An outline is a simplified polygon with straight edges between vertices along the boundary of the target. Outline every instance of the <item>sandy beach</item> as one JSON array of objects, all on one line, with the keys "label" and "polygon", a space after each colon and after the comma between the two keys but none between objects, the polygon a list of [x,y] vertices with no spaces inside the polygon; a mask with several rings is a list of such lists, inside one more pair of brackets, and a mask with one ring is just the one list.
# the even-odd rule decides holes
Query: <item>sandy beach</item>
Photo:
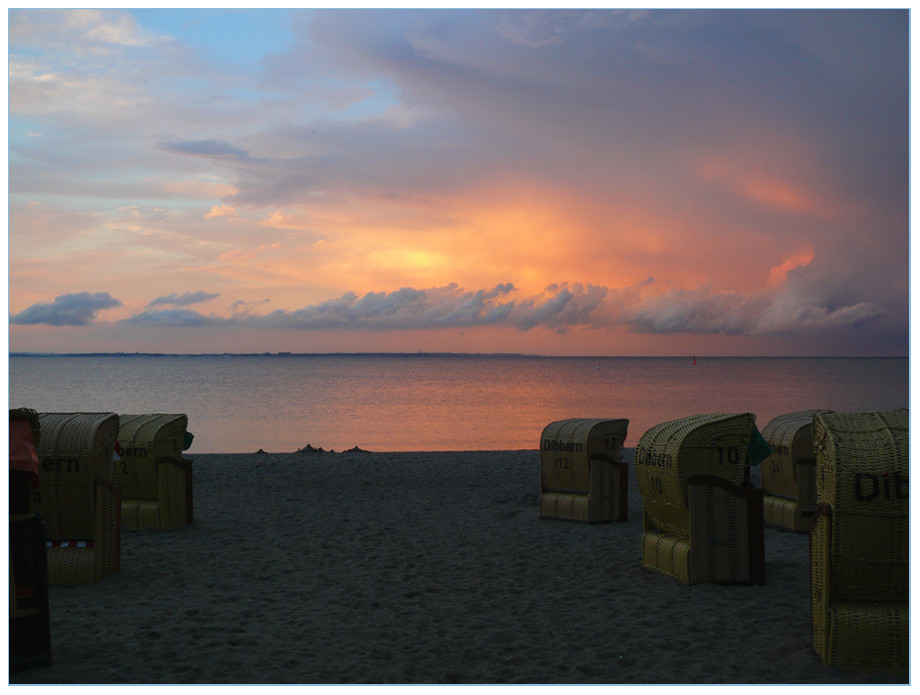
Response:
[{"label": "sandy beach", "polygon": [[760,586],[687,585],[641,568],[642,502],[631,474],[628,523],[589,524],[538,519],[539,454],[535,451],[428,453],[318,453],[194,455],[195,523],[174,531],[123,532],[121,572],[91,586],[50,588],[52,665],[11,674],[11,683],[92,684],[484,684],[859,684],[907,682],[891,675],[850,673],[822,665],[810,642],[808,536],[769,528],[765,532],[767,584]]}]

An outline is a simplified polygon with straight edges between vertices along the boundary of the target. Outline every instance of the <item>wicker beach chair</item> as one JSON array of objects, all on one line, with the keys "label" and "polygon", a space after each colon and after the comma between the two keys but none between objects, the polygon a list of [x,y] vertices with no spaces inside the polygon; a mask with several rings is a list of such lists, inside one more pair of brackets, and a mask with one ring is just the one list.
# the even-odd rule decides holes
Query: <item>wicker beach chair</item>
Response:
[{"label": "wicker beach chair", "polygon": [[193,521],[192,478],[192,461],[182,458],[182,452],[186,447],[188,417],[184,414],[130,414],[121,416],[118,438],[120,454],[115,466],[115,476],[121,486],[122,524],[129,529],[151,528],[165,530],[175,529]]},{"label": "wicker beach chair", "polygon": [[38,414],[33,410],[18,409],[10,411],[10,501],[9,556],[10,612],[9,617],[10,671],[15,672],[29,668],[51,665],[50,625],[45,528],[40,515],[27,513],[30,499],[38,481],[39,460],[34,445],[40,437]]},{"label": "wicker beach chair", "polygon": [[814,647],[824,663],[853,671],[907,672],[909,656],[909,415],[907,409],[882,412],[815,414],[814,433],[817,462],[817,507],[810,539],[811,555],[812,628]]},{"label": "wicker beach chair", "polygon": [[772,525],[804,534],[810,530],[817,497],[813,428],[814,415],[819,412],[828,413],[832,411],[807,410],[784,414],[773,419],[763,428],[763,436],[770,446],[771,453],[761,470],[761,484],[764,494],[764,521]]},{"label": "wicker beach chair", "polygon": [[627,517],[628,467],[621,459],[621,450],[627,434],[628,419],[570,419],[551,423],[543,430],[540,447],[541,483],[540,517],[582,521],[593,523],[608,521],[625,521]]},{"label": "wicker beach chair", "polygon": [[41,513],[47,529],[47,551],[49,583],[78,585],[93,583],[119,570],[121,533],[119,489],[113,478],[113,453],[118,431],[118,416],[114,413],[39,413],[41,436],[37,451],[41,463],[38,490],[32,501],[32,511]]},{"label": "wicker beach chair", "polygon": [[638,487],[643,500],[643,518],[642,565],[644,569],[664,573],[686,583],[764,583],[764,561],[762,491],[749,485],[749,468],[766,456],[766,447],[756,430],[754,414],[716,414],[692,416],[659,424],[648,430],[638,442],[635,461]]}]

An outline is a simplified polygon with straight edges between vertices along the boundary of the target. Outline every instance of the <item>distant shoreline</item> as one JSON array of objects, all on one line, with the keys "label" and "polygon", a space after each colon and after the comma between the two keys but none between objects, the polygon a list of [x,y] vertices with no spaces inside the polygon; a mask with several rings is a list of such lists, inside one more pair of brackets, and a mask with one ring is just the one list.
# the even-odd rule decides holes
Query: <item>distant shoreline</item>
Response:
[{"label": "distant shoreline", "polygon": [[339,352],[319,353],[273,352],[247,353],[169,353],[147,352],[85,352],[79,353],[29,352],[8,352],[8,357],[353,357],[424,358],[429,357],[536,359],[570,359],[593,360],[646,359],[659,359],[666,360],[694,358],[698,360],[749,359],[771,360],[780,359],[909,359],[909,355],[733,355],[655,355],[651,356],[633,355],[550,355],[517,353],[399,352]]}]

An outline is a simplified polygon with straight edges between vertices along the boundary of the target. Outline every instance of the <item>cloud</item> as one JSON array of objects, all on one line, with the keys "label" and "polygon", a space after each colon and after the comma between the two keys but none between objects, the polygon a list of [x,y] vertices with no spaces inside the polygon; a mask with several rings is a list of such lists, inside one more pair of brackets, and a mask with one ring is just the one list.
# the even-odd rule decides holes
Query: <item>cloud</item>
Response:
[{"label": "cloud", "polygon": [[55,298],[53,302],[35,304],[10,318],[10,323],[22,325],[35,324],[45,324],[55,326],[82,326],[91,324],[97,313],[103,310],[120,306],[122,302],[114,298],[108,292],[100,292],[94,293],[83,292],[61,295]]},{"label": "cloud", "polygon": [[204,140],[163,142],[159,143],[158,148],[163,151],[178,154],[205,157],[214,159],[247,162],[251,160],[250,153],[227,142],[210,139]]},{"label": "cloud", "polygon": [[236,300],[230,307],[231,315],[231,319],[235,319],[246,318],[252,315],[252,312],[258,307],[270,303],[270,298],[261,300],[248,302],[243,300]]},{"label": "cloud", "polygon": [[744,335],[776,335],[860,329],[886,314],[884,309],[867,301],[838,306],[798,299],[789,291],[715,292],[708,285],[691,290],[674,290],[652,296],[641,296],[655,282],[650,279],[628,287],[614,289],[596,285],[552,285],[539,295],[517,299],[512,283],[501,284],[489,290],[466,291],[456,284],[428,289],[403,288],[392,293],[370,292],[361,297],[352,293],[293,311],[280,310],[261,316],[248,315],[247,321],[262,327],[316,330],[352,329],[382,331],[493,326],[504,326],[526,332],[539,327],[562,334],[575,329],[609,329],[621,326],[635,333],[653,334]]},{"label": "cloud", "polygon": [[150,302],[148,306],[166,305],[181,306],[186,306],[207,301],[218,297],[219,293],[211,293],[203,291],[186,292],[181,295],[174,293],[158,297]]},{"label": "cloud", "polygon": [[[691,290],[677,289],[652,295],[657,282],[650,278],[630,286],[615,288],[580,283],[551,285],[537,295],[521,297],[512,283],[501,283],[489,289],[467,290],[457,284],[421,289],[406,287],[390,292],[346,293],[341,296],[297,309],[255,314],[254,310],[269,301],[233,302],[230,317],[207,315],[182,307],[216,298],[218,294],[201,291],[160,296],[147,306],[172,305],[163,309],[145,309],[118,323],[166,328],[229,325],[258,330],[281,329],[300,331],[357,330],[382,332],[431,329],[461,329],[495,325],[525,332],[540,328],[562,334],[578,329],[589,330],[624,328],[634,333],[654,335],[672,334],[774,336],[859,331],[891,314],[885,307],[866,300],[843,302],[829,294],[822,298],[793,283],[754,292],[714,291],[708,284]],[[38,304],[11,318],[12,323],[48,323],[52,325],[84,325],[91,322],[97,311],[122,304],[105,293],[60,296],[51,304]]]},{"label": "cloud", "polygon": [[515,304],[499,301],[514,290],[510,283],[499,285],[490,290],[466,291],[453,283],[447,286],[425,289],[404,288],[390,293],[370,292],[361,297],[353,293],[293,311],[279,310],[264,316],[250,319],[260,325],[305,330],[356,329],[373,330],[397,330],[503,324]]},{"label": "cloud", "polygon": [[211,209],[205,216],[205,219],[210,219],[225,216],[229,216],[235,214],[236,210],[234,207],[222,205],[214,205]]},{"label": "cloud", "polygon": [[19,9],[10,11],[10,39],[21,45],[57,46],[65,43],[82,51],[92,51],[99,54],[113,47],[142,47],[155,45],[162,40],[143,29],[131,14],[119,10],[79,9],[46,10],[38,12]]},{"label": "cloud", "polygon": [[571,287],[567,285],[550,285],[544,294],[523,300],[515,309],[512,319],[516,328],[524,332],[540,325],[559,332],[565,332],[571,327],[579,325],[590,325],[598,323],[598,319],[594,314],[608,298],[611,290],[601,286],[576,284]]},{"label": "cloud", "polygon": [[821,299],[798,296],[787,287],[775,292],[767,290],[747,294],[738,292],[713,292],[707,285],[693,290],[677,290],[645,299],[629,310],[626,322],[633,332],[652,334],[671,334],[675,333],[741,335],[797,335],[819,332],[857,331],[886,315],[885,309],[870,302],[863,301],[835,306],[830,298]]},{"label": "cloud", "polygon": [[756,329],[758,318],[768,304],[768,298],[760,294],[751,295],[735,292],[712,292],[708,286],[692,290],[675,290],[645,299],[629,311],[628,323],[634,332],[652,334],[690,333],[705,334],[748,334]]},{"label": "cloud", "polygon": [[192,310],[176,308],[146,311],[142,311],[118,323],[162,327],[200,327],[232,322],[230,320],[204,315]]},{"label": "cloud", "polygon": [[[504,325],[521,331],[619,327],[651,335],[690,333],[757,335],[871,329],[895,323],[906,332],[909,310],[909,20],[907,11],[419,11],[315,11],[272,17],[277,34],[247,43],[247,59],[226,70],[226,22],[243,32],[259,13],[196,13],[194,33],[177,17],[110,10],[49,11],[11,10],[9,19],[11,252],[11,292],[51,297],[66,291],[75,273],[138,284],[133,269],[143,267],[144,301],[116,292],[137,310],[151,294],[164,294],[131,319],[165,327],[224,321],[307,330],[334,327],[398,330],[408,327]],[[171,293],[182,273],[213,276],[202,284],[246,300],[219,317],[179,311],[195,303]],[[300,289],[329,300],[258,316],[252,300],[270,295],[278,308]],[[288,227],[329,241],[322,249],[281,237]],[[651,272],[662,286],[607,287]],[[13,319],[25,323],[52,311],[37,304]],[[411,252],[429,265],[403,263],[398,252]],[[520,207],[538,213],[512,225]],[[499,289],[510,278],[528,290]],[[561,279],[583,282],[536,289]]]}]

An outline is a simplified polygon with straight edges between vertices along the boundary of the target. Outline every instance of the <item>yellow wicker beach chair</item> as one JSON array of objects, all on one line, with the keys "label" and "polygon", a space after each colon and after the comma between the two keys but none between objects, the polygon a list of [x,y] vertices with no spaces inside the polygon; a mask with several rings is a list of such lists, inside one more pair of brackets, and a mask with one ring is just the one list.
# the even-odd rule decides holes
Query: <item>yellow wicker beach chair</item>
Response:
[{"label": "yellow wicker beach chair", "polygon": [[642,545],[642,568],[672,576],[687,584],[704,583],[764,583],[763,506],[762,491],[748,485],[749,467],[766,455],[766,447],[761,448],[753,414],[717,414],[692,416],[659,424],[648,430],[638,442],[635,461],[638,487],[643,500],[644,531]]},{"label": "yellow wicker beach chair", "polygon": [[627,520],[628,467],[621,459],[621,450],[627,434],[628,419],[570,419],[551,423],[543,430],[540,449],[541,469],[541,486],[540,517],[590,522],[623,521]]},{"label": "yellow wicker beach chair", "polygon": [[853,671],[877,671],[907,673],[909,660],[909,415],[907,410],[859,413],[819,413],[814,416],[814,434],[817,463],[817,507],[810,539],[811,553],[812,628],[814,647],[824,663]]},{"label": "yellow wicker beach chair", "polygon": [[129,414],[120,416],[119,442],[120,458],[115,467],[115,476],[121,486],[122,498],[122,524],[130,529],[151,528],[165,530],[175,529],[192,522],[192,462],[182,457],[187,431],[188,417],[184,414]]},{"label": "yellow wicker beach chair", "polygon": [[114,413],[39,413],[41,438],[37,451],[41,464],[38,490],[32,499],[32,512],[40,512],[46,525],[49,584],[90,584],[120,570],[120,491],[113,478],[113,453],[118,431],[118,416]]},{"label": "yellow wicker beach chair", "polygon": [[812,518],[816,505],[816,467],[814,451],[813,420],[816,412],[829,413],[830,411],[809,410],[784,414],[773,419],[763,428],[763,436],[769,445],[772,453],[761,469],[761,484],[764,494],[764,520],[771,525],[805,534],[811,529]]},{"label": "yellow wicker beach chair", "polygon": [[10,611],[9,617],[10,671],[15,672],[29,668],[51,665],[50,626],[45,528],[40,515],[26,513],[32,493],[38,483],[38,460],[34,442],[40,439],[38,414],[30,409],[10,410],[10,502],[9,557]]}]

